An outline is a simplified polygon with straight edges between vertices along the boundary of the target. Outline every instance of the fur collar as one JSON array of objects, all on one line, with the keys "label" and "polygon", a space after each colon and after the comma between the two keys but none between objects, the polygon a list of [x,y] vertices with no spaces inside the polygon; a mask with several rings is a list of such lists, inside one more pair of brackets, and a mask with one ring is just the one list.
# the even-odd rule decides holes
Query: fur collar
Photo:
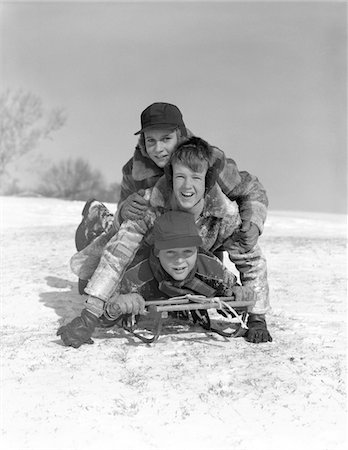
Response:
[{"label": "fur collar", "polygon": [[163,169],[159,168],[151,159],[148,155],[146,151],[137,146],[134,153],[133,158],[132,176],[134,180],[139,181],[153,177],[158,176],[163,176]]},{"label": "fur collar", "polygon": [[[220,187],[216,183],[206,196],[204,200],[204,206],[202,215],[206,217],[211,216],[219,218],[223,218],[227,216],[234,216],[239,213],[237,202],[229,200],[227,196],[224,195]],[[165,176],[162,176],[152,189],[150,200],[151,206],[166,210],[173,209],[173,193],[172,189],[168,184]]]}]

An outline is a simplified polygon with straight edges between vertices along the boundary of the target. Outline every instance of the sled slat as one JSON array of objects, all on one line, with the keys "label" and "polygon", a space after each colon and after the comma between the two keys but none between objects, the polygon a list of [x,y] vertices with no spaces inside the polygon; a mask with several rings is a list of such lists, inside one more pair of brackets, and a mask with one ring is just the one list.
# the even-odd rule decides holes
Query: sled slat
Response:
[{"label": "sled slat", "polygon": [[[147,305],[147,301],[145,306],[149,306],[151,310],[158,312],[171,311],[182,311],[203,309],[211,309],[213,308],[218,309],[222,306],[217,302],[203,302],[205,303],[192,302],[188,303],[186,299],[186,303],[172,304],[165,304],[162,302],[159,304],[155,304]],[[255,304],[255,301],[234,302],[232,301],[228,302],[228,301],[224,303],[226,303],[235,309],[242,309],[246,308]]]},{"label": "sled slat", "polygon": [[145,301],[145,306],[150,306],[154,305],[157,306],[161,305],[180,304],[185,304],[189,301],[188,300],[187,298],[173,299],[169,298],[169,299]]}]

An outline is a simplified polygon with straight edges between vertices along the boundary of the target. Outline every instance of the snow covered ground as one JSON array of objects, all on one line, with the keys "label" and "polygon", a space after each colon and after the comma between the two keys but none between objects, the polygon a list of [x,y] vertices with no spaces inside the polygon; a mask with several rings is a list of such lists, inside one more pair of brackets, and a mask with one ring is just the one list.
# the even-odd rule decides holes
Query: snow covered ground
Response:
[{"label": "snow covered ground", "polygon": [[98,448],[133,450],[187,450],[244,450],[254,448],[261,450],[343,450],[346,446],[346,255],[346,217],[338,215],[284,212],[270,212],[260,244],[267,258],[273,312],[267,318],[274,342],[260,345],[251,344],[241,339],[230,340],[205,333],[194,327],[167,329],[156,344],[149,346],[138,342],[121,329],[99,330],[94,335],[95,344],[75,349],[64,347],[55,335],[58,327],[78,314],[84,305],[84,298],[77,294],[77,279],[70,271],[69,260],[74,251],[74,231],[80,220],[83,203],[41,198],[1,197],[1,440],[1,448],[7,450],[94,450]]}]

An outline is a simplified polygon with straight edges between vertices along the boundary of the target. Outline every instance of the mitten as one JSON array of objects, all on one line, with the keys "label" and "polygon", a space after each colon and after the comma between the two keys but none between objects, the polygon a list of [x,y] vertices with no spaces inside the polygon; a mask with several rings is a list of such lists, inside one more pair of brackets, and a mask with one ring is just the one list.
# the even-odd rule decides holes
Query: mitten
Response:
[{"label": "mitten", "polygon": [[[255,300],[255,294],[253,288],[252,288],[248,286],[241,286],[237,284],[233,286],[227,291],[226,296],[230,297],[234,296],[234,301],[238,302],[249,301]],[[217,310],[217,312],[225,317],[228,317],[228,310],[227,308],[224,310]],[[230,306],[233,307],[233,303],[231,303]],[[225,298],[221,297],[221,301]]]},{"label": "mitten", "polygon": [[60,336],[63,342],[67,346],[71,346],[75,348],[79,348],[83,344],[93,344],[91,337],[95,329],[99,322],[99,318],[86,309],[81,312],[81,316],[75,318],[69,323],[59,328],[57,332],[57,336]]},{"label": "mitten", "polygon": [[235,297],[234,298],[234,301],[238,301],[238,302],[243,300],[243,287],[238,285],[236,285],[231,288],[231,296]]},{"label": "mitten", "polygon": [[144,197],[145,191],[142,189],[137,192],[130,195],[124,202],[121,208],[120,214],[123,220],[138,220],[143,218],[146,210],[148,209],[148,201]]},{"label": "mitten", "polygon": [[231,289],[236,301],[252,301],[256,302],[256,294],[254,288],[250,286],[243,286],[235,285]]},{"label": "mitten", "polygon": [[121,294],[117,297],[107,304],[106,310],[111,319],[115,319],[121,315],[125,314],[140,315],[145,315],[145,302],[143,298],[140,294],[136,293],[130,293],[128,294]]},{"label": "mitten", "polygon": [[268,330],[265,318],[263,314],[256,314],[250,313],[248,319],[247,324],[248,330],[245,336],[246,340],[253,343],[272,342],[272,338]]}]

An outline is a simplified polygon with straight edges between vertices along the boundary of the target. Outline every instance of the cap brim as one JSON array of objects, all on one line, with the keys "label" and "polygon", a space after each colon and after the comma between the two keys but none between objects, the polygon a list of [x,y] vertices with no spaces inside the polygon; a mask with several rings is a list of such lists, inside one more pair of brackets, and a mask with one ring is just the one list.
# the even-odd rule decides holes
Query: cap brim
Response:
[{"label": "cap brim", "polygon": [[174,238],[161,241],[157,240],[156,242],[155,240],[155,248],[158,250],[165,250],[173,248],[181,248],[198,247],[202,245],[202,238],[199,236],[196,235],[192,236],[179,236]]},{"label": "cap brim", "polygon": [[135,133],[134,134],[134,135],[138,135],[147,131],[155,130],[160,129],[160,130],[165,129],[171,130],[174,131],[175,129],[180,127],[180,125],[178,124],[155,124],[157,125],[152,125],[147,127],[143,127],[142,129]]}]

